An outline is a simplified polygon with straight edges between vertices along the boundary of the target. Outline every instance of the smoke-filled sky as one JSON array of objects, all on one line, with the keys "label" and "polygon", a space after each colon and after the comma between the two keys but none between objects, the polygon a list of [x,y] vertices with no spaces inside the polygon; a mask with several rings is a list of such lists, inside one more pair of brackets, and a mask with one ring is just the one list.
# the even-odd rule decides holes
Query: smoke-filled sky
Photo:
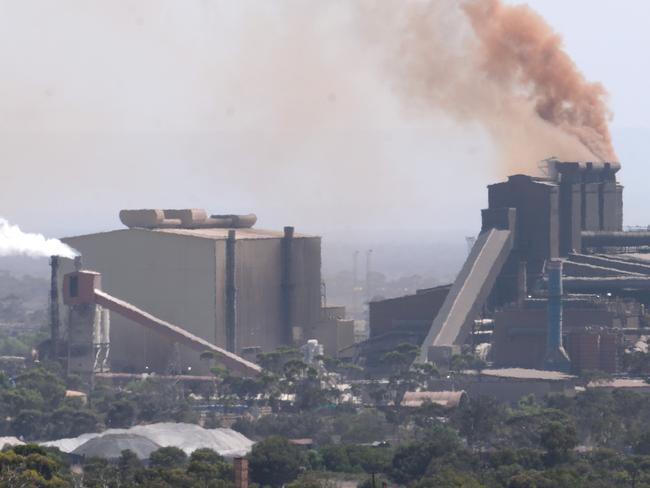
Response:
[{"label": "smoke-filled sky", "polygon": [[[124,207],[204,207],[215,213],[257,212],[262,228],[292,224],[309,232],[377,232],[390,229],[462,236],[477,229],[486,185],[512,171],[536,170],[536,161],[549,156],[588,157],[602,150],[602,142],[576,143],[576,133],[592,141],[601,109],[611,109],[614,149],[622,162],[627,224],[650,223],[642,207],[648,134],[650,60],[638,54],[650,41],[650,33],[642,24],[650,12],[650,5],[640,1],[536,0],[529,2],[563,39],[566,50],[584,77],[562,76],[558,86],[566,96],[553,106],[541,84],[549,81],[540,72],[534,55],[536,38],[493,19],[477,18],[472,25],[456,0],[421,2],[308,1],[148,0],[111,2],[79,0],[0,0],[0,156],[3,167],[0,215],[26,229],[60,235],[118,227],[117,212]],[[489,42],[504,30],[530,46],[524,53]],[[528,63],[523,75],[510,64],[494,65],[494,59]],[[599,90],[583,92],[599,81],[610,94],[606,101]],[[538,27],[536,18],[525,11],[527,26]],[[543,29],[544,50],[552,38]],[[572,104],[582,106],[568,114],[564,108]]]}]

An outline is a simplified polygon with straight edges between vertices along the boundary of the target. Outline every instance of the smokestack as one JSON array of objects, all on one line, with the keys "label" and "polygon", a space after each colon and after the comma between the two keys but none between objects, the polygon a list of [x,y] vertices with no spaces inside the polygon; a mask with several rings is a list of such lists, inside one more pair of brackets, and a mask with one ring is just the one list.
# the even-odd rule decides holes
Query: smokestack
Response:
[{"label": "smokestack", "polygon": [[517,287],[518,307],[522,308],[527,297],[527,263],[524,261],[519,261],[518,265],[517,280]]},{"label": "smokestack", "polygon": [[59,295],[58,286],[59,256],[51,256],[50,260],[51,270],[50,308],[51,349],[51,356],[54,361],[58,358],[60,335]]},{"label": "smokestack", "polygon": [[366,292],[367,299],[369,302],[372,298],[371,285],[370,286],[371,280],[371,257],[373,250],[369,249],[366,253],[366,280],[365,278]]},{"label": "smokestack", "polygon": [[293,266],[292,259],[292,255],[294,232],[294,227],[288,226],[284,228],[284,236],[282,240],[282,286],[282,306],[285,328],[285,344],[293,344],[293,315],[292,311],[293,303],[293,287],[292,270]]},{"label": "smokestack", "polygon": [[548,321],[547,340],[545,362],[545,369],[559,371],[568,372],[570,368],[570,361],[562,345],[562,317],[563,313],[562,302],[563,287],[562,286],[562,260],[553,259],[549,261],[547,265],[548,283]]},{"label": "smokestack", "polygon": [[248,480],[248,459],[241,457],[237,457],[239,458],[234,458],[234,470],[235,484],[235,488],[248,488],[249,485]]},{"label": "smokestack", "polygon": [[235,267],[236,255],[236,230],[229,230],[226,242],[226,284],[225,288],[226,298],[225,322],[226,336],[226,346],[228,351],[232,352],[236,352],[236,292],[237,294],[236,285]]}]

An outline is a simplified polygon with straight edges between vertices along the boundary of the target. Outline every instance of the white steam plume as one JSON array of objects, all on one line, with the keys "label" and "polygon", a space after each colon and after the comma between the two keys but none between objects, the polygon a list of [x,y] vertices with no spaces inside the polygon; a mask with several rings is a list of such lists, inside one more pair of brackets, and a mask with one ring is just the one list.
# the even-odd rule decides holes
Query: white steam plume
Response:
[{"label": "white steam plume", "polygon": [[47,238],[41,234],[29,233],[25,233],[16,225],[11,224],[5,219],[0,217],[0,256],[4,257],[9,256],[47,257],[56,255],[72,259],[79,254],[76,250],[57,239],[51,238]]}]

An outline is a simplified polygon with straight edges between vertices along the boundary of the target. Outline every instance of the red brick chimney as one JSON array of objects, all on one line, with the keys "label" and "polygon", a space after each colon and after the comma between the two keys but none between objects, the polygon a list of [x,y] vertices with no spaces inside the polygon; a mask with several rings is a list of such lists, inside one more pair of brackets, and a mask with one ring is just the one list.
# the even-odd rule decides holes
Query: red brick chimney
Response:
[{"label": "red brick chimney", "polygon": [[248,488],[249,484],[248,469],[248,459],[241,457],[237,457],[239,458],[234,458],[234,468],[235,488]]}]

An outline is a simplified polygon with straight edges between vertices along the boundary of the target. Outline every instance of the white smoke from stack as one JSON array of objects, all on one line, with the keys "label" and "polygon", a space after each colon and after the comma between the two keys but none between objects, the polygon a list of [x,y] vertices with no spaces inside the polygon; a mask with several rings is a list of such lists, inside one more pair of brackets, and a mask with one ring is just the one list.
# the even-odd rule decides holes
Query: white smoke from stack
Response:
[{"label": "white smoke from stack", "polygon": [[5,219],[0,217],[0,257],[17,256],[26,256],[34,258],[56,256],[66,257],[71,259],[78,256],[78,252],[58,239],[48,238],[40,234],[23,232],[18,226],[10,223]]}]

